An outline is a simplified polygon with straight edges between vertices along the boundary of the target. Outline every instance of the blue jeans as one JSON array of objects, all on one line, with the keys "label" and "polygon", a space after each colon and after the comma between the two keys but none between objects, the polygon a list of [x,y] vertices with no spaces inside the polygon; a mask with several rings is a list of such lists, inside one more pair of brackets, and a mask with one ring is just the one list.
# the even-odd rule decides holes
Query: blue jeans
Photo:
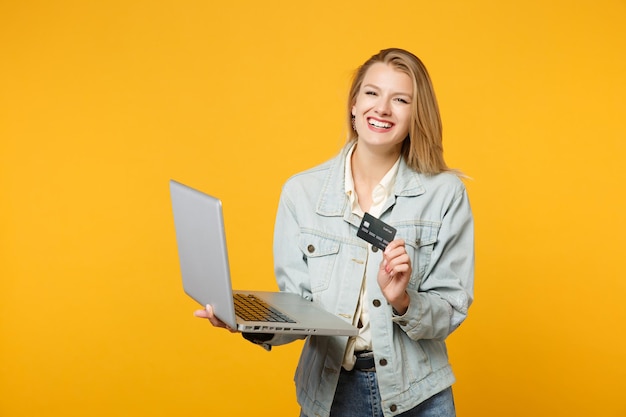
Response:
[{"label": "blue jeans", "polygon": [[[349,372],[345,371],[341,372],[330,413],[330,417],[383,417],[380,394],[378,388],[376,372],[367,372],[355,371]],[[396,416],[398,417],[456,417],[452,391],[449,387],[410,410]],[[301,412],[300,417],[307,417]]]}]

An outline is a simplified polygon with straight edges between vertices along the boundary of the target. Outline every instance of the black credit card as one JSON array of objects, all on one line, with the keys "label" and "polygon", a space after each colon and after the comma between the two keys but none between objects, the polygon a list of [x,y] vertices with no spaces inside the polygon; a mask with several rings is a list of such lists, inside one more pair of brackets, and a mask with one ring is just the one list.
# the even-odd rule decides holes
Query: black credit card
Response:
[{"label": "black credit card", "polygon": [[380,249],[384,250],[387,246],[394,238],[396,233],[396,229],[380,220],[372,216],[368,213],[365,213],[362,221],[357,233],[357,236],[361,238]]}]

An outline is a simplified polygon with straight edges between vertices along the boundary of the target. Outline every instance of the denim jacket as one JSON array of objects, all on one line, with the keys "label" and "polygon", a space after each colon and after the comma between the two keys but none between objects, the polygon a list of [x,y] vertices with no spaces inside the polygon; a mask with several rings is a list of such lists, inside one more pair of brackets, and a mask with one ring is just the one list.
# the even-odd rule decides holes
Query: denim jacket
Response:
[{"label": "denim jacket", "polygon": [[[361,219],[352,212],[344,188],[344,164],[348,146],[334,159],[290,178],[283,187],[276,219],[274,239],[274,255],[276,279],[281,291],[298,293],[352,324],[364,275],[367,282],[373,348],[384,416],[392,416],[410,410],[423,401],[451,385],[455,380],[448,361],[444,340],[466,318],[473,296],[474,249],[473,220],[465,187],[456,175],[448,173],[428,176],[417,173],[401,161],[392,195],[385,204],[380,219],[398,229],[396,237],[404,239],[412,264],[412,274],[407,291],[410,298],[409,308],[403,316],[397,316],[385,299],[377,282],[377,273],[383,253],[356,236]],[[305,342],[295,376],[298,403],[308,416],[328,417],[342,364],[347,338],[338,336],[309,336]],[[294,340],[286,336],[276,336],[268,343],[278,345]]]}]

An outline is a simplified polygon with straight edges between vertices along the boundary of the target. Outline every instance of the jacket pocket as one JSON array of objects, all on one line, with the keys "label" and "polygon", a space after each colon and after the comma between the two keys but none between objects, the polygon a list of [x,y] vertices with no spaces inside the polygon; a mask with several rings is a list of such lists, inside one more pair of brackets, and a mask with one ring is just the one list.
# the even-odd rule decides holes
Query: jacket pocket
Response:
[{"label": "jacket pocket", "polygon": [[303,254],[303,258],[307,264],[309,272],[311,291],[315,293],[325,290],[329,287],[332,273],[338,254],[340,246],[340,242],[328,236],[307,232],[301,232],[299,243],[299,247]]},{"label": "jacket pocket", "polygon": [[442,223],[427,221],[419,221],[417,222],[408,222],[395,225],[397,232],[396,238],[401,238],[405,240],[406,248],[408,254],[411,260],[413,272],[409,285],[412,288],[417,289],[424,276],[425,273],[430,264],[433,249],[438,237],[439,230]]}]

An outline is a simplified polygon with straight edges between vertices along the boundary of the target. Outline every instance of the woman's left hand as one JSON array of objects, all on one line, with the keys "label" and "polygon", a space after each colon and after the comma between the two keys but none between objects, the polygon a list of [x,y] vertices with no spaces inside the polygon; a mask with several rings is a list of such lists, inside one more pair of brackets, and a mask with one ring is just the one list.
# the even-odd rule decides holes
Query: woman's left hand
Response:
[{"label": "woman's left hand", "polygon": [[384,296],[398,314],[403,315],[408,308],[410,299],[406,291],[412,272],[411,262],[409,256],[406,251],[404,239],[397,239],[390,242],[383,253],[383,260],[380,265],[377,279]]}]

